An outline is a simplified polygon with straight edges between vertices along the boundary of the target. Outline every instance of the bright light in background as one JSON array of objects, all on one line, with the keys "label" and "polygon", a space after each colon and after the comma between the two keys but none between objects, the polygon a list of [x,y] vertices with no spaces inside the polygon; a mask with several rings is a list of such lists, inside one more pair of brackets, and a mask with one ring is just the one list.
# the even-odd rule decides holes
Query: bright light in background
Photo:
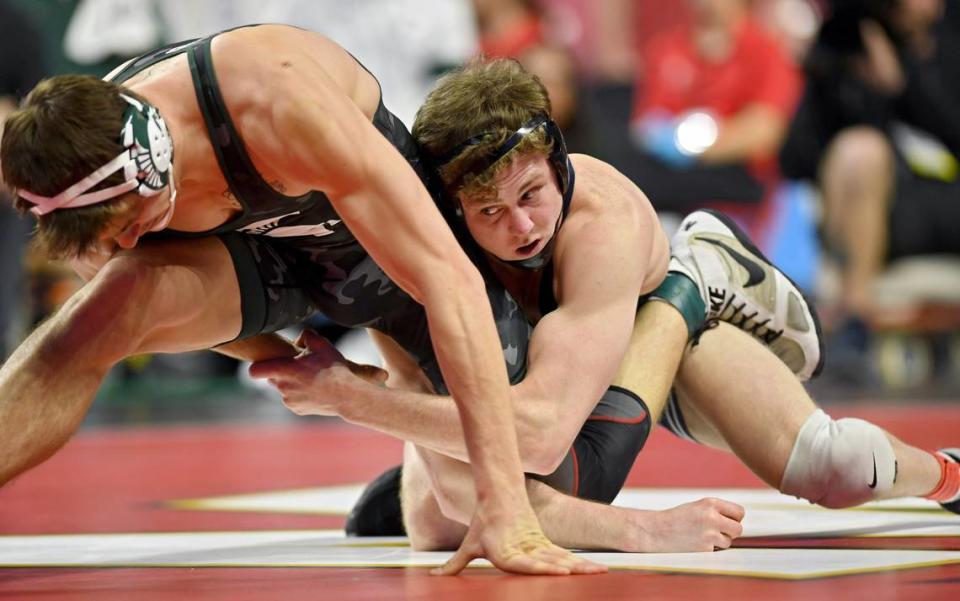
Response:
[{"label": "bright light in background", "polygon": [[716,142],[718,135],[718,126],[716,120],[709,114],[705,112],[693,112],[684,117],[676,128],[675,135],[675,143],[680,152],[689,155],[699,155]]}]

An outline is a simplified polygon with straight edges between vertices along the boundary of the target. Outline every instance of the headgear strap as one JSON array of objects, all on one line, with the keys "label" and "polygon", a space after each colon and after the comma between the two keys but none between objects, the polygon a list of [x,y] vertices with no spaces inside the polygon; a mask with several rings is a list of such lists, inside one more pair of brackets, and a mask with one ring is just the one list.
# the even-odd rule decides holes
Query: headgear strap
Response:
[{"label": "headgear strap", "polygon": [[[172,171],[173,144],[164,120],[155,107],[124,94],[119,95],[130,105],[124,111],[120,142],[125,148],[119,155],[84,178],[53,197],[44,197],[22,189],[16,193],[36,205],[30,209],[33,214],[41,216],[60,209],[83,207],[115,198],[136,189],[141,196],[148,197],[157,194],[169,184]],[[125,181],[120,184],[90,193],[86,192],[122,168]]]},{"label": "headgear strap", "polygon": [[[482,173],[517,147],[525,137],[540,128],[544,128],[548,140],[552,142],[552,147],[548,157],[556,172],[560,190],[563,196],[563,209],[557,221],[551,238],[540,252],[533,256],[521,260],[507,261],[495,257],[499,262],[524,269],[534,270],[543,268],[551,259],[556,241],[556,235],[567,212],[573,194],[574,173],[570,163],[562,134],[556,123],[547,114],[539,113],[523,124],[500,145],[485,156],[483,162],[475,171]],[[468,138],[447,152],[433,160],[434,165],[439,169],[453,161],[468,148],[491,138],[499,132],[487,131]],[[462,208],[458,206],[456,213],[459,218],[463,218]]]}]

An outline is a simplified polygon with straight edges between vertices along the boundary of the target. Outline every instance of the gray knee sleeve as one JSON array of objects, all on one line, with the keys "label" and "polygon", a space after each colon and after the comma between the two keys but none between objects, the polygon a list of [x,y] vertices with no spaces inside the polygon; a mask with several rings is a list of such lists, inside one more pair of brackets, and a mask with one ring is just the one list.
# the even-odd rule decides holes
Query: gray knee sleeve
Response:
[{"label": "gray knee sleeve", "polygon": [[787,464],[780,486],[781,492],[799,497],[829,508],[840,508],[858,505],[871,500],[888,496],[896,478],[897,466],[895,453],[885,433],[878,427],[859,419],[848,418],[834,420],[818,409],[802,426]]}]

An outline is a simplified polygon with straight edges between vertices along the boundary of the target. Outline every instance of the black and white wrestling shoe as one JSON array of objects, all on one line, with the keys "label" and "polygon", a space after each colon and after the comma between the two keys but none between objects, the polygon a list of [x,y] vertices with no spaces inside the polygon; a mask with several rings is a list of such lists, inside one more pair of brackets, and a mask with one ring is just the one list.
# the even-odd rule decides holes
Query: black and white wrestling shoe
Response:
[{"label": "black and white wrestling shoe", "polygon": [[808,380],[822,371],[824,350],[820,324],[815,310],[795,284],[765,257],[742,230],[727,216],[712,210],[699,210],[685,217],[671,242],[672,260],[669,269],[685,274],[697,285],[706,306],[706,319],[727,322],[749,333],[769,347],[801,380]]}]

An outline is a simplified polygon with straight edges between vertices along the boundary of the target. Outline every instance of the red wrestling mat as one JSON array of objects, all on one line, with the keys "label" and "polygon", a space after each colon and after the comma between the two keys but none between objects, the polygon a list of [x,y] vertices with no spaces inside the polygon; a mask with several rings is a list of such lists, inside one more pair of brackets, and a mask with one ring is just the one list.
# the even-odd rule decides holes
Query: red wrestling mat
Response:
[{"label": "red wrestling mat", "polygon": [[[340,528],[341,516],[174,509],[169,500],[227,496],[364,482],[400,459],[400,442],[334,421],[304,421],[295,427],[194,427],[84,432],[48,462],[0,490],[0,533],[11,539],[12,535],[297,530]],[[656,572],[618,569],[605,576],[567,578],[515,577],[487,569],[472,569],[460,578],[433,578],[422,568],[391,569],[298,567],[0,568],[0,598],[23,599],[301,599],[510,599],[537,600],[670,598],[675,599],[729,598],[760,599],[860,598],[885,599],[956,599],[960,590],[960,564],[950,563],[791,580],[749,575],[719,576],[708,571]],[[761,483],[732,457],[679,440],[658,429],[647,444],[627,483],[634,487],[761,488]],[[833,410],[833,416],[856,415],[874,421],[907,441],[930,448],[957,444],[960,433],[960,406],[903,406]],[[841,536],[799,539],[744,539],[738,548],[787,549],[847,549],[960,550],[958,536],[908,536],[851,538]]]}]

